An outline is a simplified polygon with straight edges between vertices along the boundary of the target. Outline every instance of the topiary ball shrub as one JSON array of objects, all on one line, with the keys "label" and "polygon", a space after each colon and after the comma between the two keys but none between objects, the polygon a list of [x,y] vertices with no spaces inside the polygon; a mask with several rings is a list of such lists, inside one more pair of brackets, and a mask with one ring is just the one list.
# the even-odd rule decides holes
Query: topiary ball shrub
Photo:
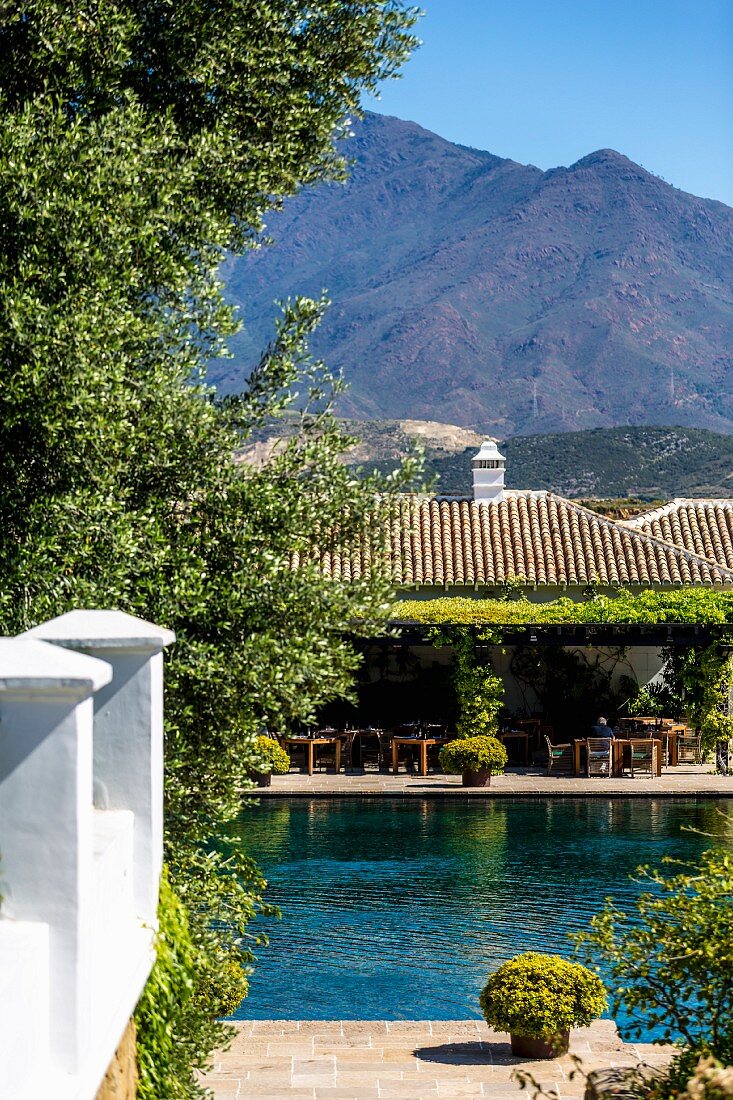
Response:
[{"label": "topiary ball shrub", "polygon": [[273,774],[280,775],[288,773],[291,763],[288,753],[272,738],[265,736],[258,736],[254,742],[255,757],[251,766],[251,771],[266,774]]},{"label": "topiary ball shrub", "polygon": [[607,1005],[605,986],[597,975],[580,964],[568,961],[558,956],[527,952],[511,959],[490,976],[480,996],[480,1006],[486,1022],[494,1029],[529,1038],[547,1040],[569,1031],[572,1027],[587,1026],[604,1012]]},{"label": "topiary ball shrub", "polygon": [[478,772],[487,771],[491,774],[500,774],[506,766],[508,757],[504,745],[492,736],[473,736],[475,737],[459,738],[449,742],[440,750],[439,757],[441,766],[446,774],[461,774],[465,772]]}]

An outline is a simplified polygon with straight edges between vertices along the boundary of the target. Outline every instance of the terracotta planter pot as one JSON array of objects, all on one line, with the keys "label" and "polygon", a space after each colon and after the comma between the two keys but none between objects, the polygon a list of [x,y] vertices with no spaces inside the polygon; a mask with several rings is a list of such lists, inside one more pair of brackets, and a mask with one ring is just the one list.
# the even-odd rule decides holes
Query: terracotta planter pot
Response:
[{"label": "terracotta planter pot", "polygon": [[487,770],[471,771],[467,770],[462,773],[462,785],[469,787],[484,787],[490,785],[491,776],[491,772]]},{"label": "terracotta planter pot", "polygon": [[248,777],[259,787],[267,787],[271,786],[271,773],[264,773],[253,771],[248,771]]},{"label": "terracotta planter pot", "polygon": [[569,1048],[569,1032],[566,1031],[555,1036],[544,1038],[537,1038],[515,1035],[510,1035],[512,1055],[532,1060],[551,1059],[567,1053]]}]

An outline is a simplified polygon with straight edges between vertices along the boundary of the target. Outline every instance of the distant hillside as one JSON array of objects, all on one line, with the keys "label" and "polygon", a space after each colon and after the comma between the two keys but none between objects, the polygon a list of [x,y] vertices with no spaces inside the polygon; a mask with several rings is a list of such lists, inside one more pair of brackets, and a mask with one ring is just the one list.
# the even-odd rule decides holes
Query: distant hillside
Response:
[{"label": "distant hillside", "polygon": [[[499,444],[507,459],[507,488],[548,489],[570,498],[598,501],[601,509],[619,517],[628,516],[637,510],[636,503],[684,496],[733,497],[733,437],[698,429],[638,427],[514,437]],[[389,470],[419,440],[425,449],[428,474],[433,478],[437,493],[468,495],[472,488],[470,463],[483,436],[453,425],[419,421],[346,421],[344,426],[361,441],[350,455],[350,464]],[[244,451],[245,459],[260,460],[267,456],[273,437],[265,436]]]},{"label": "distant hillside", "polygon": [[275,298],[328,291],[334,303],[313,347],[344,372],[350,387],[341,404],[342,414],[359,418],[423,418],[474,427],[500,437],[630,424],[679,424],[733,432],[733,209],[680,192],[615,151],[601,149],[570,166],[544,171],[450,143],[412,123],[370,113],[344,148],[354,162],[350,182],[300,194],[267,220],[275,246],[229,263],[224,272],[230,295],[240,306],[248,329],[237,345],[235,363],[218,363],[211,375],[223,388],[236,388],[272,333]]},{"label": "distant hillside", "polygon": [[547,488],[571,497],[638,497],[647,500],[680,496],[733,497],[733,437],[698,429],[639,427],[629,428],[598,429],[574,433],[516,437],[503,445],[507,460],[507,484],[527,488]]}]

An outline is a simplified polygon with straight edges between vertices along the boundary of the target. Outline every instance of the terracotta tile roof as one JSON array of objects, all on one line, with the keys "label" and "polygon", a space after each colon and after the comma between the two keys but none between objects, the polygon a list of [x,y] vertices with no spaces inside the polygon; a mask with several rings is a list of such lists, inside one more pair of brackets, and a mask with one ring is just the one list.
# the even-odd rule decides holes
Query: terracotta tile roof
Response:
[{"label": "terracotta tile roof", "polygon": [[[508,492],[503,501],[477,504],[471,499],[424,499],[404,495],[391,503],[380,522],[385,524],[385,550],[394,583],[399,587],[428,586],[467,586],[492,587],[515,581],[532,586],[621,585],[690,585],[733,584],[733,554],[729,568],[722,568],[697,552],[671,545],[668,541],[601,516],[573,502],[550,493]],[[366,552],[354,547],[350,552],[323,553],[320,564],[327,575],[356,578],[371,567]]]},{"label": "terracotta tile roof", "polygon": [[727,568],[733,569],[733,500],[699,500],[677,499],[662,507],[640,515],[626,522],[626,527],[666,541]]}]

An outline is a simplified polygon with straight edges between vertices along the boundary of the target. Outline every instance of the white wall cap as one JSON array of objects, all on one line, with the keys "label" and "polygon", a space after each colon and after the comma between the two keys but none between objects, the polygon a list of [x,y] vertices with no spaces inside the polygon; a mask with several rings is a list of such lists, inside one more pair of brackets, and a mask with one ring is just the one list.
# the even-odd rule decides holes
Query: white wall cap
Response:
[{"label": "white wall cap", "polygon": [[37,638],[75,649],[133,649],[157,652],[175,641],[174,632],[118,610],[73,610],[31,629],[24,636]]},{"label": "white wall cap", "polygon": [[112,669],[107,662],[85,655],[73,653],[40,640],[20,636],[16,638],[0,638],[0,691],[19,690],[47,691],[70,690],[88,695],[109,683],[112,678]]},{"label": "white wall cap", "polygon": [[492,439],[487,439],[483,441],[479,450],[474,457],[474,460],[501,460],[506,461],[505,456],[499,452],[496,441]]}]

